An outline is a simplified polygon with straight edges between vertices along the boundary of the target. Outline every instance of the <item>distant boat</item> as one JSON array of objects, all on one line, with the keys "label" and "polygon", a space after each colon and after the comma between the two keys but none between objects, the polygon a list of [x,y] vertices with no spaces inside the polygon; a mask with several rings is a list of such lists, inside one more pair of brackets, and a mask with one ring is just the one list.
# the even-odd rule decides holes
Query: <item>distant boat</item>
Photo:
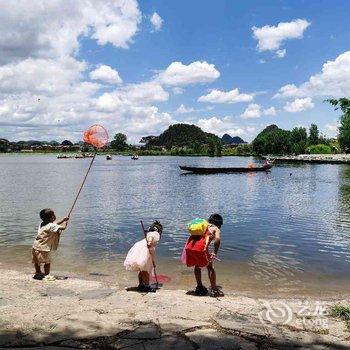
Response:
[{"label": "distant boat", "polygon": [[79,154],[75,155],[75,157],[76,159],[85,158],[85,155],[83,154]]},{"label": "distant boat", "polygon": [[138,158],[140,157],[136,154],[132,156],[131,159],[136,160],[140,159]]},{"label": "distant boat", "polygon": [[72,157],[66,155],[58,154],[57,157],[57,159],[67,159]]},{"label": "distant boat", "polygon": [[112,160],[112,156],[111,155],[107,155],[106,158],[106,160]]},{"label": "distant boat", "polygon": [[74,154],[76,155],[69,154],[71,155],[63,154],[59,154],[57,155],[57,159],[69,159],[73,158],[77,159],[92,158],[93,156],[93,154],[87,153],[89,154],[82,153],[80,154]]},{"label": "distant boat", "polygon": [[214,167],[210,168],[204,167],[196,167],[180,166],[180,169],[191,173],[198,174],[206,174],[227,173],[239,173],[258,172],[267,171],[271,169],[272,165],[268,164],[260,167],[224,167]]}]

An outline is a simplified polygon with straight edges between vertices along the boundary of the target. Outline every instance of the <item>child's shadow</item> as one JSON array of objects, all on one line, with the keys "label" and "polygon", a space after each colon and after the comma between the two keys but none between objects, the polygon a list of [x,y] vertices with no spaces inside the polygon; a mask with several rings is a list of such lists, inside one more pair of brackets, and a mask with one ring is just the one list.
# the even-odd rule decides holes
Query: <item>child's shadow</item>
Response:
[{"label": "child's shadow", "polygon": [[152,290],[150,291],[148,291],[140,290],[139,287],[128,287],[127,286],[126,291],[131,292],[135,292],[143,294],[146,294],[150,292],[155,292],[160,289],[163,285],[160,283],[158,283],[158,286],[155,282],[154,284],[151,284],[150,286]]},{"label": "child's shadow", "polygon": [[189,290],[191,291],[187,291],[186,294],[187,295],[189,295],[199,297],[205,297],[209,295],[209,293],[208,292],[204,294],[201,294],[197,292],[194,290]]},{"label": "child's shadow", "polygon": [[127,286],[126,291],[131,292],[137,292],[143,294],[145,293],[141,291],[140,291],[138,287],[128,287]]}]

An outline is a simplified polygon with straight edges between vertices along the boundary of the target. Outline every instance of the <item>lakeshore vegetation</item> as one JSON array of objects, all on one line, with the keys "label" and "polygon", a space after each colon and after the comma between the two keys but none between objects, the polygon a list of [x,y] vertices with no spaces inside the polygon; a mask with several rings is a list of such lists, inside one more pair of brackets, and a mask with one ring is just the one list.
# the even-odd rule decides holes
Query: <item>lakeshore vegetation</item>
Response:
[{"label": "lakeshore vegetation", "polygon": [[[249,144],[238,136],[232,137],[227,134],[220,138],[214,134],[205,132],[196,125],[182,124],[174,124],[167,128],[164,132],[157,136],[151,135],[142,137],[138,146],[128,144],[126,135],[118,132],[106,148],[105,152],[125,154],[136,153],[140,155],[156,155],[199,156],[203,155],[214,156],[247,155],[295,155],[308,153],[313,154],[350,153],[350,100],[346,98],[325,100],[341,113],[338,138],[328,138],[321,134],[316,124],[311,124],[308,130],[304,127],[296,127],[291,130],[284,130],[275,125],[270,125],[257,135],[255,139]],[[74,144],[67,139],[60,143],[56,141],[25,141],[11,142],[5,139],[0,139],[0,152],[17,152],[21,151],[40,152],[89,152],[94,150],[90,146],[82,141]]]}]

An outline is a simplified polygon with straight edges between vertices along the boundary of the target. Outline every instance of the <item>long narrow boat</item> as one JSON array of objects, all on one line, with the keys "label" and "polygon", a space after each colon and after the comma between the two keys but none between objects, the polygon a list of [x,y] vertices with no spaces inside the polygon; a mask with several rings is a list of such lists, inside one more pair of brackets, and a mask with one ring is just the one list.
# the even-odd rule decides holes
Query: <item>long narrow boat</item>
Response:
[{"label": "long narrow boat", "polygon": [[212,168],[202,167],[198,167],[180,166],[180,169],[189,172],[197,174],[205,174],[226,173],[239,173],[258,172],[267,171],[271,169],[272,165],[265,165],[261,167],[231,167],[227,168],[227,167]]}]

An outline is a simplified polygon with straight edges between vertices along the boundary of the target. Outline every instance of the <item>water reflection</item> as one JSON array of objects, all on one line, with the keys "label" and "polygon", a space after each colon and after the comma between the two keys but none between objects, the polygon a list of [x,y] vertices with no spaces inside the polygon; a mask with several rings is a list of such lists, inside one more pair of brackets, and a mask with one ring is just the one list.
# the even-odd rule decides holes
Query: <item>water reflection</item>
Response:
[{"label": "water reflection", "polygon": [[[305,276],[314,273],[349,279],[350,255],[350,167],[345,165],[276,165],[270,173],[199,175],[182,176],[177,165],[220,166],[243,166],[251,162],[250,158],[224,158],[144,157],[135,162],[126,157],[113,157],[112,161],[105,161],[104,157],[98,156],[72,217],[69,228],[64,234],[58,256],[73,266],[78,259],[88,265],[117,263],[135,241],[142,238],[140,219],[148,223],[157,217],[165,226],[164,236],[159,248],[159,255],[171,263],[172,268],[181,268],[177,261],[187,236],[185,229],[187,221],[194,217],[205,217],[214,212],[221,212],[225,222],[222,231],[221,267],[232,279],[236,267],[245,264],[244,272],[247,277],[268,285],[277,283],[281,286],[300,286]],[[39,210],[47,206],[53,207],[59,216],[65,214],[73,200],[89,160],[79,159],[58,160],[53,156],[33,156],[7,155],[0,158],[0,262],[4,262],[6,254],[11,247],[21,246],[28,251],[35,235]],[[15,251],[20,260],[20,248]]]}]

